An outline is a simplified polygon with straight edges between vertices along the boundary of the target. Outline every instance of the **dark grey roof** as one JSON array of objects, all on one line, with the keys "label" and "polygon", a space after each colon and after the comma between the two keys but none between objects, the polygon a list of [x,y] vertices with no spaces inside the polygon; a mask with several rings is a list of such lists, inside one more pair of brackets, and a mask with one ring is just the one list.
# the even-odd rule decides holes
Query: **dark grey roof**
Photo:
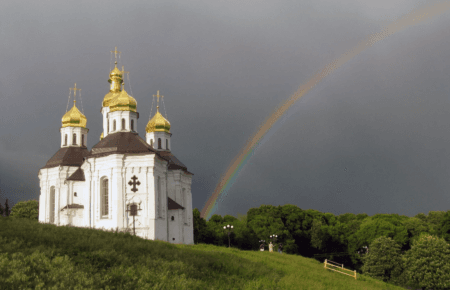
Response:
[{"label": "dark grey roof", "polygon": [[76,204],[70,204],[65,206],[60,210],[63,211],[63,210],[68,208],[71,209],[84,209],[84,205]]},{"label": "dark grey roof", "polygon": [[168,198],[168,210],[184,209],[184,207],[183,207],[177,203],[169,197]]},{"label": "dark grey roof", "polygon": [[193,174],[187,171],[187,167],[180,161],[170,152],[166,151],[160,151],[158,152],[161,157],[169,162],[168,170],[174,170],[179,169],[183,170],[188,173],[193,175]]},{"label": "dark grey roof", "polygon": [[85,181],[84,171],[80,168],[78,168],[70,177],[65,180],[78,181]]},{"label": "dark grey roof", "polygon": [[75,166],[80,167],[83,162],[83,158],[89,155],[89,151],[84,147],[65,147],[58,150],[50,159],[43,168],[48,168],[60,166]]},{"label": "dark grey roof", "polygon": [[137,153],[141,153],[154,154],[155,150],[150,147],[137,133],[129,132],[117,132],[108,135],[93,147],[88,157],[99,157],[108,155],[112,154]]}]

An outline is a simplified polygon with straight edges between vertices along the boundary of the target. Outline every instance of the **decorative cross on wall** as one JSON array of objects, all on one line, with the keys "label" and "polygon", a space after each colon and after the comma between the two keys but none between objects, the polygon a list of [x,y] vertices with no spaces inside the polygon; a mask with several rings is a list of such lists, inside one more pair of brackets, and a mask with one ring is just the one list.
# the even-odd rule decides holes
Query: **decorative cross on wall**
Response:
[{"label": "decorative cross on wall", "polygon": [[131,179],[134,181],[129,181],[128,185],[129,184],[131,186],[132,186],[134,187],[130,190],[134,192],[138,191],[138,189],[136,187],[137,184],[139,186],[141,183],[138,181],[135,180],[139,179],[134,175]]}]

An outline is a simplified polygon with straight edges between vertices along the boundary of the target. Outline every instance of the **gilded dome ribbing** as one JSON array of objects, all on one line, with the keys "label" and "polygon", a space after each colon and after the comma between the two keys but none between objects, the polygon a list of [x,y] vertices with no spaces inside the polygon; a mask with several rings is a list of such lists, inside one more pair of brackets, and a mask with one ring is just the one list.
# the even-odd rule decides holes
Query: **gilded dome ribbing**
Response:
[{"label": "gilded dome ribbing", "polygon": [[148,123],[146,127],[146,131],[147,133],[154,132],[163,132],[170,133],[170,127],[171,129],[170,123],[168,120],[163,117],[159,111],[159,107],[158,105],[156,114],[153,117]]},{"label": "gilded dome ribbing", "polygon": [[72,108],[67,112],[66,112],[62,118],[62,127],[81,127],[86,128],[87,119],[78,109],[75,104],[76,102],[74,99],[74,104]]},{"label": "gilded dome ribbing", "polygon": [[110,101],[109,102],[110,112],[119,111],[129,111],[136,112],[137,103],[135,99],[131,96],[129,96],[125,90],[126,89],[122,89],[122,90],[115,98]]}]

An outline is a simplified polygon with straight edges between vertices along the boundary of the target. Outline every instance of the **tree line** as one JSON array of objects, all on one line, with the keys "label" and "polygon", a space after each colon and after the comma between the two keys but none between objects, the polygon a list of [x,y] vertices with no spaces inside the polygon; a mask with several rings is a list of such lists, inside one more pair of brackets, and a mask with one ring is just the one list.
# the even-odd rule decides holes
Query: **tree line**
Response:
[{"label": "tree line", "polygon": [[402,286],[420,287],[438,289],[450,289],[450,211],[430,211],[427,215],[420,213],[413,217],[395,214],[377,214],[371,217],[364,213],[360,214],[347,213],[336,216],[331,213],[323,213],[313,209],[304,210],[294,205],[275,206],[263,205],[258,208],[252,208],[244,215],[237,215],[239,217],[214,215],[207,221],[200,217],[199,209],[194,209],[194,243],[213,244],[219,246],[228,246],[228,236],[222,226],[229,224],[234,226],[234,231],[230,237],[232,246],[244,250],[258,250],[260,240],[269,240],[269,235],[278,234],[278,242],[283,243],[283,252],[316,259],[322,263],[326,259],[340,263],[349,268],[381,280]]},{"label": "tree line", "polygon": [[[200,212],[197,208],[193,210],[194,244],[202,243],[228,247],[228,233],[222,228],[227,225],[233,225],[233,231],[230,236],[231,246],[243,250],[259,250],[261,240],[266,240],[266,249],[270,235],[278,235],[277,243],[283,243],[283,252],[316,259],[322,263],[326,259],[343,264],[347,269],[355,269],[360,273],[401,286],[420,287],[424,289],[450,289],[450,211],[430,211],[427,215],[420,213],[413,217],[395,214],[378,214],[374,215],[346,213],[336,216],[331,213],[324,213],[311,209],[305,210],[290,204],[282,206],[264,205],[248,210],[247,214],[236,217],[229,215],[222,216],[215,214],[208,221],[200,217]],[[9,210],[8,200],[3,207],[0,203],[0,215],[7,217],[38,220],[39,203],[35,200],[18,202]]]}]

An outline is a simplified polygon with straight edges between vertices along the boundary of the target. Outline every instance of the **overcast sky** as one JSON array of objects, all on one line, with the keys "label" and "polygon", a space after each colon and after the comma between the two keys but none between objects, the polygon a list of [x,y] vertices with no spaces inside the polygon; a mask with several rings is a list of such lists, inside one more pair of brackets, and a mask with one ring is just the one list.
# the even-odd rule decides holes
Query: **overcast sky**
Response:
[{"label": "overcast sky", "polygon": [[[427,2],[407,0],[275,1],[191,1],[19,1],[2,2],[0,13],[0,203],[8,198],[11,203],[40,198],[38,172],[60,147],[61,119],[66,110],[69,89],[76,82],[81,91],[82,103],[89,130],[87,144],[89,150],[98,142],[102,129],[101,102],[109,90],[108,75],[110,70],[111,52],[116,45],[122,53],[120,61],[130,73],[125,88],[137,101],[139,135],[144,138],[153,96],[158,89],[163,96],[168,119],[171,123],[172,151],[194,174],[192,184],[193,207],[201,210],[232,161],[249,139],[276,108],[321,69],[372,33],[379,32],[386,25]],[[275,125],[242,170],[215,213],[236,215],[263,204],[277,205],[294,204],[303,209],[314,209],[335,214],[352,213],[396,213],[407,216],[450,209],[450,13],[444,13],[386,38],[358,55],[325,78],[294,105]]]}]

